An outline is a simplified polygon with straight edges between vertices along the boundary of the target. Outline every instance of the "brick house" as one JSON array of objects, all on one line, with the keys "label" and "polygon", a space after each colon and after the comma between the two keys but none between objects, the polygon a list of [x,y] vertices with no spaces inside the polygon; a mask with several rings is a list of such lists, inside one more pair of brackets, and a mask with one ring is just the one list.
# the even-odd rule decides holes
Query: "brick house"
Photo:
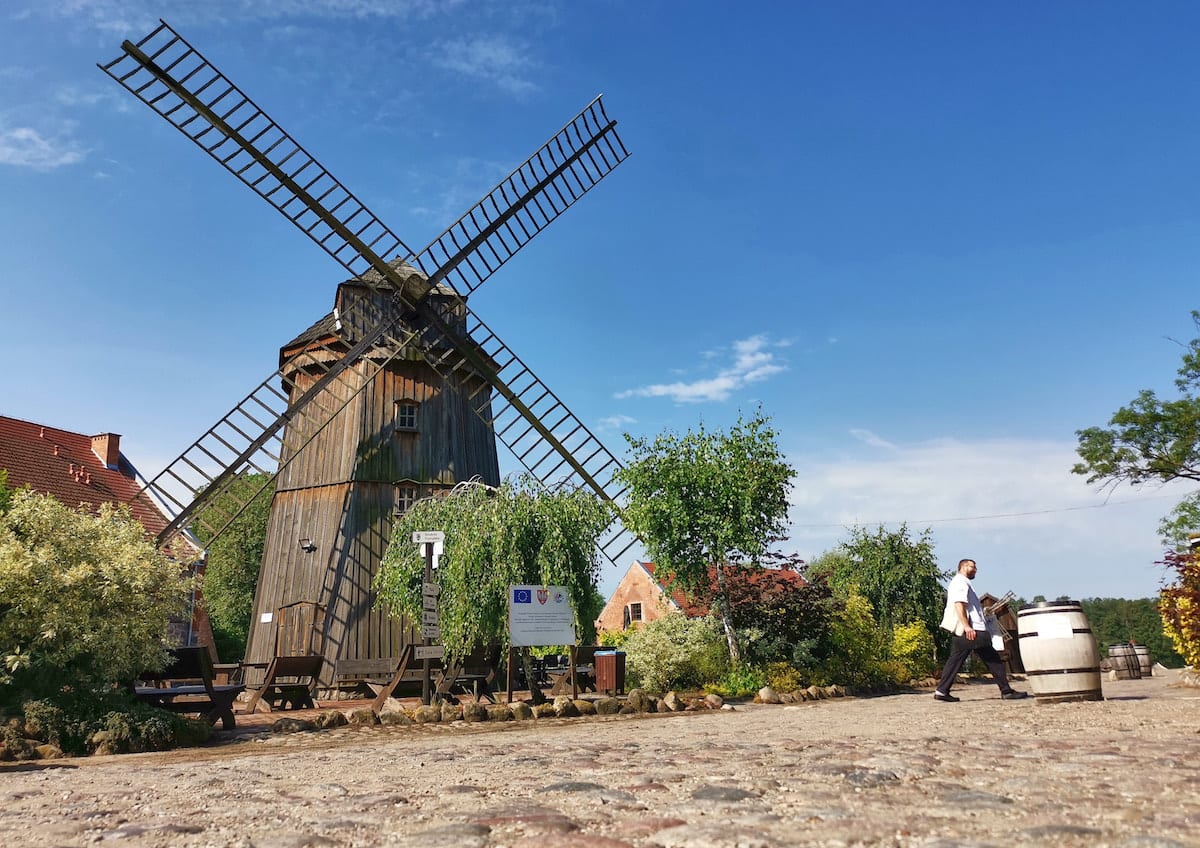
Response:
[{"label": "brick house", "polygon": [[[170,521],[148,497],[139,494],[144,484],[135,468],[120,451],[120,436],[111,432],[90,436],[0,415],[0,468],[8,471],[8,487],[15,490],[27,486],[36,492],[51,496],[72,509],[84,505],[95,508],[102,503],[127,504],[134,518],[141,523],[152,542]],[[191,620],[172,622],[173,636],[183,644],[214,644],[207,612],[198,597],[193,599]],[[189,553],[199,559],[201,548],[185,539],[193,548]],[[202,563],[197,565],[197,572],[202,574]]]},{"label": "brick house", "polygon": [[[621,631],[634,624],[651,621],[674,612],[681,612],[690,617],[707,616],[712,602],[704,597],[691,598],[678,587],[672,587],[672,582],[656,576],[654,563],[635,560],[616,587],[596,621],[596,631]],[[803,586],[806,582],[796,571],[789,569],[762,568],[739,572],[746,578],[755,589],[766,592]],[[716,568],[709,566],[709,580],[714,589],[716,585]]]}]

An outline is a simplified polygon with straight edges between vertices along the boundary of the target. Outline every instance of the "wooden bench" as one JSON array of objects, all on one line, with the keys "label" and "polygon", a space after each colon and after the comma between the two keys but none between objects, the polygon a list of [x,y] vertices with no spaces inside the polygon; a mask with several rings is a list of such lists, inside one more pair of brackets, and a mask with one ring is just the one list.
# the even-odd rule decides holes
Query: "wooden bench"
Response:
[{"label": "wooden bench", "polygon": [[260,706],[265,706],[267,710],[316,708],[318,705],[314,698],[323,659],[320,655],[277,656],[268,664],[263,682],[253,693],[246,705],[245,712],[252,713]]},{"label": "wooden bench", "polygon": [[595,645],[584,647],[572,647],[565,667],[545,669],[551,684],[550,695],[567,695],[577,696],[580,691],[596,691],[594,662]]},{"label": "wooden bench", "polygon": [[[140,701],[162,709],[183,714],[195,713],[201,715],[214,725],[220,719],[223,729],[230,730],[235,728],[233,703],[246,686],[240,684],[214,685],[211,656],[204,645],[172,649],[169,665],[162,672],[141,672],[132,685],[133,696]],[[141,686],[138,682],[156,684],[152,686]]]},{"label": "wooden bench", "polygon": [[337,661],[334,678],[334,687],[341,689],[366,687],[373,695],[378,695],[381,689],[392,681],[400,667],[401,657],[388,657],[369,659],[341,659]]}]

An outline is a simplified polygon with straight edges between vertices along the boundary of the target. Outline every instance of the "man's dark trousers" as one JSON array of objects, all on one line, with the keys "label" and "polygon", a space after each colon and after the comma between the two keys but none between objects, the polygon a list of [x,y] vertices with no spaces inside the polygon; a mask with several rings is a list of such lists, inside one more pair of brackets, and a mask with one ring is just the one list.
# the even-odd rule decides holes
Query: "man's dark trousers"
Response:
[{"label": "man's dark trousers", "polygon": [[984,630],[978,630],[974,640],[967,639],[965,635],[955,635],[952,642],[951,653],[943,670],[937,689],[944,694],[949,694],[950,689],[972,651],[978,654],[989,670],[1002,693],[1011,692],[1011,686],[1008,682],[1003,661],[1000,656],[991,645],[991,636]]}]

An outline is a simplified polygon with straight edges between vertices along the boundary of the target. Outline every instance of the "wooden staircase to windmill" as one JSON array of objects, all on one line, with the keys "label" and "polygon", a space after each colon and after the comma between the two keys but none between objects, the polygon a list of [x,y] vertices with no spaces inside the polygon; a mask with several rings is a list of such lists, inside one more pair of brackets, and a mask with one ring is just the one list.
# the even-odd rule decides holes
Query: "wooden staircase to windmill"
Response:
[{"label": "wooden staircase to windmill", "polygon": [[[337,288],[333,310],[281,348],[279,366],[157,476],[144,489],[174,517],[159,543],[199,521],[206,538],[215,539],[272,481],[275,486],[246,659],[261,664],[269,659],[277,638],[273,612],[299,600],[324,606],[325,684],[340,661],[397,657],[405,645],[419,644],[419,625],[375,610],[372,583],[388,541],[392,517],[416,500],[475,477],[494,484],[499,480],[497,440],[544,485],[584,487],[618,505],[624,491],[613,478],[621,463],[529,368],[468,306],[465,300],[520,249],[629,156],[599,96],[423,250],[413,251],[268,116],[165,22],[101,68],[291,221],[351,275]],[[636,539],[616,521],[601,543],[601,554],[615,562]],[[258,486],[238,486],[251,474]]]}]

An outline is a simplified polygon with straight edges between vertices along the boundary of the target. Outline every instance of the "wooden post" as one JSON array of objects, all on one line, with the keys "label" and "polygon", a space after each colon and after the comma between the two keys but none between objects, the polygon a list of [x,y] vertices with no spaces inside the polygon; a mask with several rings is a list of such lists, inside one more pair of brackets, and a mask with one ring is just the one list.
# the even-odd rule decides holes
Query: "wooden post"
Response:
[{"label": "wooden post", "polygon": [[[422,704],[428,706],[431,702],[431,660],[426,656],[422,661]],[[425,561],[423,583],[433,583],[433,560],[434,544],[427,541],[424,546]],[[433,644],[432,640],[428,638],[422,638],[422,646],[429,646]]]},{"label": "wooden post", "polygon": [[579,695],[576,673],[577,659],[577,646],[573,644],[569,646],[570,679],[571,681],[572,696],[573,700],[578,699]]},{"label": "wooden post", "polygon": [[510,645],[508,649],[506,668],[506,674],[507,704],[511,704],[513,700],[514,670],[514,664],[517,653],[517,649]]}]

